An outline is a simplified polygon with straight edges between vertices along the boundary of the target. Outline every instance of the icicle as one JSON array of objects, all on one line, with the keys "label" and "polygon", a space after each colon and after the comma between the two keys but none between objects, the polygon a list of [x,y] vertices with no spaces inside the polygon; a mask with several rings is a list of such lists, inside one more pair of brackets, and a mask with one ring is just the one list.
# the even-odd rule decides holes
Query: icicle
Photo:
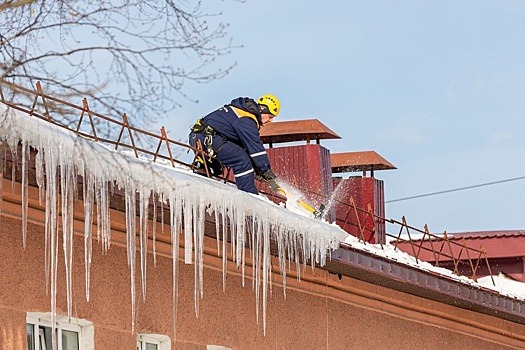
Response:
[{"label": "icicle", "polygon": [[256,315],[257,325],[259,322],[260,298],[261,276],[261,268],[262,270],[261,261],[263,248],[263,244],[264,240],[263,238],[266,228],[266,224],[263,219],[258,228],[256,236],[256,245],[255,243],[256,251],[254,252],[255,256],[254,271],[255,271],[254,275],[256,300]]},{"label": "icicle", "polygon": [[[164,207],[165,197],[164,193],[161,193],[160,202],[160,208],[161,212],[160,218],[161,224],[160,229],[161,227],[161,235],[163,235],[165,234],[164,230],[165,226],[165,218],[164,213],[165,209]],[[155,252],[154,254],[154,259],[155,257]]]},{"label": "icicle", "polygon": [[169,195],[170,211],[171,238],[172,254],[172,268],[173,278],[172,282],[173,304],[173,329],[174,339],[176,339],[176,330],[178,295],[178,274],[179,252],[179,234],[181,230],[181,200],[175,197],[175,192],[173,191]]},{"label": "icicle", "polygon": [[227,260],[228,253],[227,250],[227,229],[228,225],[227,218],[227,211],[228,209],[225,205],[221,214],[222,218],[222,252],[223,286],[223,292],[226,292]]},{"label": "icicle", "polygon": [[[157,207],[158,197],[155,193],[153,196],[153,208],[152,229],[152,239],[153,259],[154,267],[156,267],[156,236],[157,216]],[[158,204],[161,205],[161,203]]]},{"label": "icicle", "polygon": [[141,269],[141,281],[143,301],[146,302],[146,275],[147,259],[148,227],[148,212],[150,193],[145,194],[146,190],[142,187],[140,190],[140,195],[139,199],[140,203],[139,213],[140,223],[139,233],[140,241],[140,247]]},{"label": "icicle", "polygon": [[126,216],[126,226],[127,248],[127,258],[130,271],[131,306],[132,328],[132,333],[134,333],[136,311],[135,306],[135,258],[136,254],[135,247],[135,234],[136,203],[135,188],[130,179],[128,179],[125,190]]},{"label": "icicle", "polygon": [[200,245],[199,237],[200,237],[198,226],[199,219],[198,214],[199,209],[197,203],[192,203],[191,208],[192,206],[193,227],[192,225],[193,236],[194,252],[195,256],[194,263],[194,306],[197,319],[199,315],[199,299],[200,283],[199,267],[200,261],[199,257]]},{"label": "icicle", "polygon": [[12,159],[11,180],[11,192],[13,193],[15,189],[16,171],[17,166],[18,168],[18,153],[17,151],[18,145],[15,145],[11,147]]},{"label": "icicle", "polygon": [[66,275],[66,289],[67,301],[68,317],[71,317],[72,307],[72,279],[73,257],[73,215],[74,195],[77,190],[76,185],[77,176],[74,166],[67,164],[63,164],[60,168],[60,184],[61,192],[62,214],[63,247]]},{"label": "icicle", "polygon": [[84,252],[85,274],[85,279],[86,299],[89,303],[90,295],[90,273],[92,258],[92,232],[93,216],[94,194],[94,177],[91,175],[84,172],[83,180],[84,209]]},{"label": "icicle", "polygon": [[[49,296],[50,286],[50,238],[52,227],[51,229],[52,224],[50,211],[53,209],[50,206],[51,198],[53,194],[52,186],[52,182],[51,180],[52,174],[48,174],[46,177],[46,188],[47,188],[45,200],[45,211],[44,240],[45,241],[44,258],[45,277],[46,285],[46,292]],[[49,166],[46,166],[46,171],[50,171]]]},{"label": "icicle", "polygon": [[29,148],[26,142],[22,142],[22,182],[21,186],[22,192],[22,232],[23,248],[26,249],[27,229],[27,221],[28,199],[28,178]]},{"label": "icicle", "polygon": [[184,233],[185,237],[184,241],[185,247],[185,264],[192,264],[192,252],[193,248],[192,243],[192,236],[193,232],[192,221],[192,206],[188,199],[183,200],[184,222]]},{"label": "icicle", "polygon": [[220,212],[217,207],[214,212],[216,235],[217,253],[218,256],[220,256],[220,213]]},{"label": "icicle", "polygon": [[270,242],[270,231],[268,225],[265,225],[263,232],[263,251],[262,256],[263,282],[262,280],[263,288],[263,334],[266,335],[266,321],[267,309],[268,289],[269,273],[271,273],[271,265]]},{"label": "icicle", "polygon": [[230,217],[229,215],[230,236],[230,243],[231,247],[232,261],[235,262],[236,260],[236,253],[235,255],[236,249],[236,235],[237,225],[235,224],[236,220],[237,209],[235,206],[231,206],[229,211]]},{"label": "icicle", "polygon": [[51,293],[53,296],[53,285],[54,256],[53,251],[54,253],[55,236],[57,231],[57,198],[56,165],[55,154],[49,149],[45,152],[46,184],[47,193],[46,191],[45,220],[45,259],[46,291]]},{"label": "icicle", "polygon": [[41,149],[37,151],[35,160],[36,180],[39,190],[39,203],[41,206],[44,202],[46,184],[44,166],[44,151],[45,150]]},{"label": "icicle", "polygon": [[46,249],[46,284],[49,288],[51,295],[50,301],[51,307],[52,339],[52,347],[56,348],[56,312],[57,290],[58,246],[58,227],[57,222],[58,212],[57,207],[58,195],[57,197],[58,187],[57,178],[58,154],[50,147],[45,155],[46,157],[45,165],[46,169],[46,186],[47,190],[46,199],[46,227],[45,231]]},{"label": "icicle", "polygon": [[[246,225],[246,231],[243,238],[244,239],[244,243],[242,249],[242,255],[241,276],[241,284],[244,288],[245,286],[245,277],[246,255],[246,249],[249,249],[250,240],[249,238],[253,230],[253,226],[255,221],[253,217],[251,217],[249,222]],[[248,218],[245,219],[248,220]]]},{"label": "icicle", "polygon": [[293,250],[294,258],[296,265],[297,277],[300,281],[301,275],[301,264],[299,248],[300,244],[299,242],[300,238],[298,235],[294,235],[293,238]]},{"label": "icicle", "polygon": [[111,244],[111,223],[109,203],[110,193],[113,190],[110,187],[110,183],[105,179],[101,179],[100,183],[101,197],[101,201],[99,204],[101,211],[101,221],[102,230],[101,234],[102,244],[104,254],[107,254]]},{"label": "icicle", "polygon": [[109,209],[109,197],[108,180],[101,177],[97,177],[94,181],[94,187],[95,195],[97,206],[96,205],[97,238],[97,242],[101,243],[103,255],[107,253],[110,246],[111,240],[111,233]]},{"label": "icicle", "polygon": [[286,246],[288,243],[288,232],[284,232],[278,227],[276,234],[276,240],[278,245],[278,249],[279,267],[281,274],[283,286],[283,292],[285,295],[286,287],[285,289],[286,281],[286,263],[287,259],[286,254]]},{"label": "icicle", "polygon": [[161,210],[161,234],[164,235],[165,220],[164,213],[164,203],[165,199],[164,194],[163,192],[161,195],[161,200],[160,204]]},{"label": "icicle", "polygon": [[99,181],[97,178],[94,185],[94,193],[96,205],[96,234],[97,242],[100,243],[101,239],[102,229],[101,220],[102,222],[102,218],[101,197],[101,188],[99,185]]},{"label": "icicle", "polygon": [[252,247],[251,245],[252,252],[251,256],[252,272],[252,290],[253,288],[254,290],[256,281],[255,274],[256,258],[257,254],[258,244],[257,238],[259,233],[259,231],[261,224],[258,220],[254,220],[254,227],[251,233],[252,237],[251,236]]},{"label": "icicle", "polygon": [[206,208],[204,202],[204,197],[201,196],[199,199],[198,214],[198,218],[197,222],[198,224],[198,231],[197,229],[198,237],[198,247],[196,244],[197,250],[197,257],[196,261],[198,261],[199,273],[199,282],[200,298],[203,298],[204,290],[204,285],[203,281],[204,273],[204,244],[205,228]]},{"label": "icicle", "polygon": [[242,246],[244,242],[245,230],[245,222],[246,218],[241,208],[236,208],[237,212],[235,226],[236,224],[236,244],[234,252],[236,264],[236,267],[239,268],[242,263]]}]

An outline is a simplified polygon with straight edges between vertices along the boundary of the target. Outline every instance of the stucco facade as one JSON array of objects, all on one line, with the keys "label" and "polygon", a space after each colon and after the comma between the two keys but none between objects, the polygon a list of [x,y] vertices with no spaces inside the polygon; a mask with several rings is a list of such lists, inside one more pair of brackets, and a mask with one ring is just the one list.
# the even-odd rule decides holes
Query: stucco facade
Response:
[{"label": "stucco facade", "polygon": [[[199,316],[195,316],[194,295],[195,266],[179,262],[178,301],[176,307],[176,333],[173,325],[172,264],[170,254],[169,237],[158,234],[156,245],[156,267],[151,253],[148,258],[146,299],[142,300],[139,275],[136,290],[136,319],[133,334],[131,320],[130,275],[126,257],[123,213],[112,211],[112,245],[107,254],[103,254],[100,245],[95,241],[91,271],[90,301],[86,303],[85,284],[82,202],[75,203],[75,240],[72,317],[88,320],[94,324],[94,349],[135,349],[137,333],[165,334],[171,338],[172,349],[206,349],[207,345],[214,344],[233,349],[415,349],[422,350],[445,349],[525,349],[525,324],[514,322],[365,282],[348,276],[338,276],[323,269],[306,267],[298,281],[293,270],[289,271],[286,282],[286,299],[283,292],[282,279],[275,260],[272,292],[268,299],[266,335],[263,335],[262,310],[257,323],[255,297],[248,270],[244,288],[240,272],[230,260],[228,267],[226,289],[223,293],[222,259],[217,256],[216,240],[207,236],[205,244],[204,295],[199,301]],[[26,317],[28,312],[50,312],[50,298],[46,291],[44,256],[44,212],[38,200],[38,190],[30,187],[29,200],[27,244],[25,250],[22,243],[21,200],[19,184],[11,191],[11,181],[3,180],[3,199],[1,203],[0,246],[0,349],[26,349]],[[67,315],[63,256],[59,256],[57,314]]]}]

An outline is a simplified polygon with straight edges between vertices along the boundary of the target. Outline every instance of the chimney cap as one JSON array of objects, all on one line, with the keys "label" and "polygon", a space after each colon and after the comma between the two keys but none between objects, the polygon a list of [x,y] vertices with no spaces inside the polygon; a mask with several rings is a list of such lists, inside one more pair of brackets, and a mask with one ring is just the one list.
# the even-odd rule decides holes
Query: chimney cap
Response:
[{"label": "chimney cap", "polygon": [[352,172],[361,171],[387,170],[392,169],[397,169],[396,167],[374,151],[359,151],[357,152],[350,152],[334,153],[330,155],[331,161],[332,173]]},{"label": "chimney cap", "polygon": [[320,139],[338,139],[342,138],[318,120],[316,119],[308,119],[304,120],[282,121],[269,123],[263,126],[260,131],[261,139],[262,143],[278,143],[300,141],[307,141],[308,144],[311,140],[315,140],[318,144]]}]

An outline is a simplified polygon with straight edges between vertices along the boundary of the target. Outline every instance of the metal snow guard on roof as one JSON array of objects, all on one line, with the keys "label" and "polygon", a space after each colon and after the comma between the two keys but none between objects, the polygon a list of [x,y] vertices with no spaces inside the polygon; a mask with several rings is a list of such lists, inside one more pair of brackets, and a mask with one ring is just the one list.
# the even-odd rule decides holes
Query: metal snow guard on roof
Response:
[{"label": "metal snow guard on roof", "polygon": [[316,140],[316,143],[319,144],[320,139],[340,139],[341,137],[318,120],[316,119],[310,119],[304,120],[285,121],[268,123],[262,127],[260,133],[262,142],[271,144],[274,143],[279,143],[299,141],[305,141],[309,144],[311,140]]},{"label": "metal snow guard on roof", "polygon": [[331,161],[332,173],[336,173],[360,171],[367,171],[382,170],[397,169],[396,167],[374,151],[360,151],[356,152],[331,153]]},{"label": "metal snow guard on roof", "polygon": [[[411,242],[400,240],[390,242],[401,250],[413,255],[413,251],[410,246],[413,245],[426,248],[419,257],[425,261],[436,261],[436,257],[432,252],[433,245],[437,249],[448,241],[455,241],[461,243],[453,246],[454,251],[458,253],[462,250],[461,246],[476,247],[482,247],[486,253],[486,257],[490,259],[517,259],[521,261],[525,254],[525,230],[500,230],[498,231],[483,231],[467,232],[447,233],[446,238],[420,239],[412,239]],[[500,263],[497,268],[508,274],[504,268],[508,262]],[[451,258],[444,255],[439,255],[439,261],[449,261]],[[524,274],[525,267],[520,267],[518,271],[513,271],[513,273]],[[522,261],[518,264],[523,266]],[[462,258],[467,259],[467,255]]]}]

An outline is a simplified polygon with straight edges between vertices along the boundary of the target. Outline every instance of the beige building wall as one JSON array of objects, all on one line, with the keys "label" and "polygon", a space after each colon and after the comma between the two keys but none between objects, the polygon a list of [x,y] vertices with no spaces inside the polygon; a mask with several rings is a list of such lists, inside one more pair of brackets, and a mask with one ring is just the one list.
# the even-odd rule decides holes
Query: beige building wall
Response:
[{"label": "beige building wall", "polygon": [[[255,309],[255,293],[248,277],[243,288],[240,273],[230,261],[225,293],[222,289],[222,260],[217,256],[216,241],[207,238],[204,277],[204,298],[200,299],[199,318],[194,313],[194,265],[179,264],[179,295],[176,315],[177,328],[173,335],[172,300],[172,262],[169,256],[169,246],[161,242],[167,238],[160,236],[157,245],[157,264],[154,268],[152,253],[148,257],[147,286],[146,302],[142,301],[139,264],[137,260],[136,311],[135,331],[141,333],[156,333],[168,335],[172,340],[172,349],[205,349],[208,343],[235,349],[409,349],[427,350],[448,349],[525,349],[525,325],[510,322],[380,287],[347,277],[340,279],[319,268],[312,272],[308,266],[298,282],[292,270],[288,276],[285,300],[279,273],[273,276],[272,294],[268,298],[266,335],[263,335],[262,311],[257,325]],[[4,187],[0,228],[0,349],[26,349],[26,312],[50,311],[50,298],[46,291],[44,268],[44,243],[43,213],[33,189],[29,212],[27,247],[23,248],[19,198]],[[81,218],[77,215],[78,235],[75,240],[73,300],[73,316],[91,321],[94,325],[95,349],[135,349],[137,336],[131,331],[130,277],[125,248],[117,242],[123,242],[123,214],[114,211],[115,229],[113,233],[114,244],[105,256],[99,244],[94,243],[91,276],[90,302],[86,302],[85,293],[84,248]],[[63,256],[60,252],[59,265],[58,314],[67,315]]]}]

